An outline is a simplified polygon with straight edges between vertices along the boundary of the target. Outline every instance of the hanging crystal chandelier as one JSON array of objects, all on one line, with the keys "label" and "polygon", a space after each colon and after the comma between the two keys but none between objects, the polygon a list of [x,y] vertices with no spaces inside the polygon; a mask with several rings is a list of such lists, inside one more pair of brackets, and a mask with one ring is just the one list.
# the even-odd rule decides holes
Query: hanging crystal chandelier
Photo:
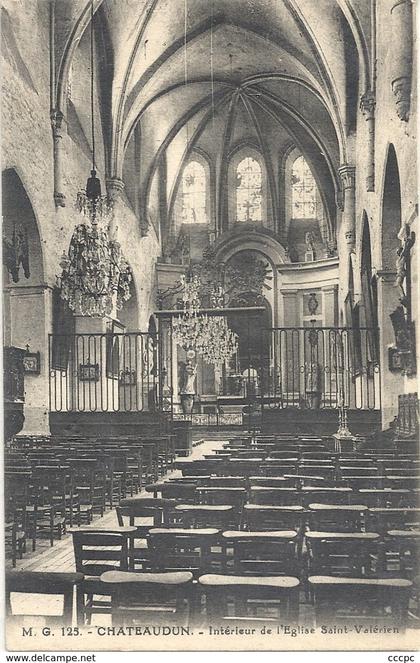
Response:
[{"label": "hanging crystal chandelier", "polygon": [[115,305],[118,310],[131,297],[130,286],[133,277],[130,268],[124,257],[119,243],[109,237],[109,228],[113,210],[112,203],[108,196],[102,196],[100,179],[96,176],[94,111],[94,67],[93,18],[93,0],[91,0],[90,52],[91,58],[91,119],[92,141],[92,170],[85,189],[77,194],[75,206],[83,221],[75,227],[67,255],[64,251],[60,264],[62,272],[58,280],[61,296],[68,304],[70,309],[84,315],[98,317],[110,315]]},{"label": "hanging crystal chandelier", "polygon": [[187,360],[197,353],[201,355],[205,362],[219,368],[225,363],[238,351],[238,337],[228,326],[226,316],[209,316],[200,312],[200,280],[197,275],[190,274],[186,277],[180,277],[183,290],[183,314],[173,322],[173,336],[178,345],[187,351]]}]

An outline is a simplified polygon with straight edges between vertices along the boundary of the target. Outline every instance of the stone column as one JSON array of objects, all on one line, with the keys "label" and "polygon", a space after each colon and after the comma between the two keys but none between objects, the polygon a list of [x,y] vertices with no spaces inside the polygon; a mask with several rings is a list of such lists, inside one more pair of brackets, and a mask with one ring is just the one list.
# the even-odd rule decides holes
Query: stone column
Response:
[{"label": "stone column", "polygon": [[65,207],[65,196],[63,192],[62,161],[62,140],[65,129],[64,128],[64,116],[62,112],[58,110],[52,110],[50,115],[53,137],[53,144],[54,150],[53,154],[54,158],[54,199],[56,207]]},{"label": "stone column", "polygon": [[349,271],[350,254],[354,252],[355,248],[355,167],[351,165],[345,164],[339,167],[339,173],[342,186],[342,198],[341,196],[342,210],[341,225],[339,233],[339,244],[338,248],[340,257],[340,271],[339,275],[340,293],[340,307],[343,306],[344,299],[347,293],[349,280],[348,269]]},{"label": "stone column", "polygon": [[347,247],[348,253],[353,252],[355,245],[355,167],[351,165],[345,164],[339,167],[339,173],[342,185],[343,193],[343,215],[342,219],[345,243]]},{"label": "stone column", "polygon": [[28,286],[18,285],[6,287],[10,297],[10,318],[11,322],[10,341],[12,345],[25,349],[29,345],[29,352],[33,353],[40,352],[40,374],[25,373],[25,397],[24,412],[25,420],[22,434],[49,434],[49,333],[52,327],[52,289],[46,285]]},{"label": "stone column", "polygon": [[380,341],[379,345],[381,374],[381,399],[382,425],[383,429],[387,428],[394,418],[398,410],[398,395],[404,392],[404,379],[401,373],[390,372],[388,360],[388,347],[395,344],[394,332],[389,315],[400,305],[399,298],[400,294],[399,290],[395,285],[396,272],[392,271],[387,271],[383,270],[378,272],[378,311],[380,335]]},{"label": "stone column", "polygon": [[390,50],[391,66],[391,86],[395,99],[397,114],[401,121],[405,121],[409,120],[412,73],[413,45],[413,25],[412,0],[391,0],[390,14],[391,24],[391,31],[393,42]]},{"label": "stone column", "polygon": [[374,151],[375,129],[375,108],[376,102],[374,93],[369,89],[361,98],[360,103],[360,109],[367,122],[366,151],[367,158],[366,163],[367,170],[366,173],[366,190],[369,192],[374,191],[375,187],[375,174]]},{"label": "stone column", "polygon": [[323,312],[324,310],[323,319],[324,317],[323,325],[327,327],[337,327],[337,293],[338,289],[337,285],[333,284],[321,288],[323,295]]}]

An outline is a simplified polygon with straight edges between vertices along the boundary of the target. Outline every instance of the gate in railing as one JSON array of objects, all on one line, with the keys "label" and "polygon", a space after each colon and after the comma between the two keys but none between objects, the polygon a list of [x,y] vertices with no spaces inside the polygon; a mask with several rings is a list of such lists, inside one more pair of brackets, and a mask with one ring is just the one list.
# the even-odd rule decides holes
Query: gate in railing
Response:
[{"label": "gate in railing", "polygon": [[264,407],[281,408],[294,407],[316,409],[333,409],[343,406],[349,409],[362,409],[369,410],[380,409],[381,402],[380,385],[380,369],[378,351],[378,330],[369,328],[335,328],[310,326],[312,327],[276,328],[269,331],[269,359],[266,354],[264,388]]},{"label": "gate in railing", "polygon": [[[158,334],[136,332],[132,333],[110,333],[49,335],[49,391],[51,412],[61,412],[154,411],[158,410],[172,412],[172,391],[165,383],[167,372],[162,363],[162,349]],[[171,349],[165,348],[166,356]]]}]

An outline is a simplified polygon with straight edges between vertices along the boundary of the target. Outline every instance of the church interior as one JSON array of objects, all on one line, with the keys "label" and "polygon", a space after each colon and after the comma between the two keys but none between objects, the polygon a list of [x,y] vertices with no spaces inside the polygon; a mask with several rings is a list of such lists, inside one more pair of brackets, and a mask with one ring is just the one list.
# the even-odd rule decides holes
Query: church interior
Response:
[{"label": "church interior", "polygon": [[[163,624],[181,627],[188,643],[188,628],[267,621],[313,628],[331,622],[388,624],[403,642],[420,625],[418,543],[420,532],[417,365],[418,288],[415,3],[410,0],[109,0],[3,0],[1,11],[3,79],[2,145],[4,438],[6,589],[10,633],[30,615],[76,628]],[[63,596],[62,615],[37,615],[46,596],[48,605]],[[273,647],[286,646],[281,632]]]}]

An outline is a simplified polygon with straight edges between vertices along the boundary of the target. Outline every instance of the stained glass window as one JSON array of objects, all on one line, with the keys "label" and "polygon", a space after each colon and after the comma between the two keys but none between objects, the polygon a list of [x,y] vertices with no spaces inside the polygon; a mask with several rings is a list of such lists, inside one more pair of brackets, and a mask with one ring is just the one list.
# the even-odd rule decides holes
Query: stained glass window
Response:
[{"label": "stained glass window", "polygon": [[236,172],[236,214],[238,222],[245,222],[262,221],[262,173],[260,164],[254,159],[250,157],[246,157],[238,164]]},{"label": "stained glass window", "polygon": [[318,192],[316,183],[311,171],[304,157],[301,154],[294,162],[292,168],[292,177],[291,181],[292,187],[292,218],[317,218],[318,211],[317,206]]},{"label": "stained glass window", "polygon": [[205,168],[197,161],[192,160],[188,163],[183,172],[182,181],[182,223],[207,223],[206,204],[206,175]]}]

